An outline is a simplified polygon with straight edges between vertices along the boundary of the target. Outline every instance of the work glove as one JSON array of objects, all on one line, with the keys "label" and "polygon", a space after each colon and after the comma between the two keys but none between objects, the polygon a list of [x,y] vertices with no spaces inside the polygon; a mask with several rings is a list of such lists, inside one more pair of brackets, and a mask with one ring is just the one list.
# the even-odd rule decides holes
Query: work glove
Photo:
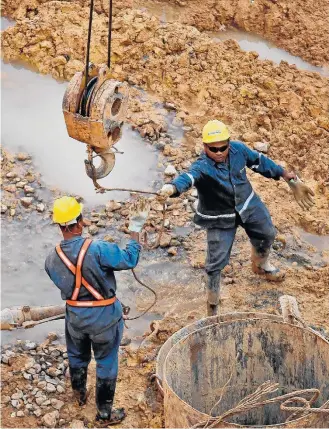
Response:
[{"label": "work glove", "polygon": [[298,176],[296,176],[296,180],[292,179],[288,181],[288,184],[292,191],[297,202],[302,209],[309,209],[313,206],[314,202],[313,198],[311,197],[315,195],[313,191],[300,180]]},{"label": "work glove", "polygon": [[171,196],[176,193],[176,189],[174,185],[170,184],[165,184],[161,189],[159,192],[159,195],[162,197],[166,198]]},{"label": "work glove", "polygon": [[137,232],[137,233],[141,232],[142,229],[146,221],[149,214],[150,209],[150,205],[148,201],[144,198],[141,197],[133,203],[130,209],[130,220],[128,229],[133,232]]}]

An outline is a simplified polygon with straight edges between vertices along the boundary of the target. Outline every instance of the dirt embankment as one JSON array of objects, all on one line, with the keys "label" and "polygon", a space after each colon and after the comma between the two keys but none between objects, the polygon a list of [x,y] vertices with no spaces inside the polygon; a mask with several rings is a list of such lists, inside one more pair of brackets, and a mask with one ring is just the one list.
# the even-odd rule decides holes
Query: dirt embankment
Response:
[{"label": "dirt embankment", "polygon": [[[230,265],[224,271],[222,293],[222,312],[257,309],[278,314],[278,297],[285,293],[297,296],[302,313],[307,323],[328,328],[328,288],[329,278],[328,255],[307,247],[292,229],[298,224],[310,231],[325,234],[329,233],[328,199],[329,135],[329,81],[315,73],[302,72],[285,63],[276,67],[269,61],[260,61],[255,53],[244,53],[234,41],[216,43],[193,27],[176,23],[163,25],[155,18],[135,10],[115,11],[113,47],[113,77],[127,81],[149,91],[156,100],[169,103],[176,112],[175,124],[185,128],[185,143],[175,148],[170,139],[165,140],[159,135],[166,122],[151,102],[142,102],[135,88],[130,102],[129,119],[146,137],[155,138],[163,152],[159,154],[160,162],[173,165],[178,172],[187,168],[201,150],[200,135],[203,124],[210,118],[223,119],[230,127],[234,138],[242,139],[251,147],[258,142],[269,142],[269,156],[298,170],[316,192],[316,205],[310,212],[303,212],[293,200],[285,183],[270,181],[256,175],[251,176],[253,185],[269,208],[280,234],[274,245],[273,261],[287,269],[287,278],[281,285],[271,284],[250,273],[250,244],[244,233],[239,230]],[[79,3],[22,1],[17,7],[8,2],[4,10],[17,20],[17,24],[4,32],[2,39],[3,53],[7,60],[25,60],[36,66],[41,73],[50,73],[56,78],[68,79],[83,67],[88,10]],[[136,355],[128,348],[122,353],[118,403],[131,409],[125,426],[161,427],[161,413],[149,377],[153,370],[157,348],[175,331],[190,321],[204,316],[205,304],[201,276],[197,273],[195,279],[188,279],[188,284],[160,279],[156,286],[159,298],[155,311],[166,316],[158,325],[158,335]],[[196,198],[192,191],[180,198],[171,200],[167,214],[168,224],[160,246],[168,250],[172,262],[185,262],[186,252],[193,267],[203,267],[205,254],[205,233],[191,227],[191,233],[186,238],[173,233],[173,227],[187,225],[193,216],[191,205]],[[12,198],[30,194],[32,189],[16,186],[32,172],[16,171],[15,163],[8,156],[4,159],[6,167],[3,177],[7,202],[3,210],[5,216],[12,217],[17,213],[36,209],[35,197],[31,194],[31,205],[15,204]],[[106,55],[107,29],[106,7],[97,2],[98,14],[95,14],[91,57],[94,62],[104,62]],[[120,231],[125,231],[130,204],[116,205],[111,201],[100,216],[94,216],[94,223],[100,228],[105,218],[118,220]],[[59,417],[66,426],[73,418],[86,419],[85,423],[92,423],[95,410],[92,395],[90,403],[83,412],[69,403]],[[153,199],[151,216],[146,229],[155,233],[161,226],[161,206]],[[17,420],[9,418],[14,407],[8,401],[4,413],[6,426],[17,426]],[[27,413],[27,418],[20,420],[27,426],[43,423]],[[14,393],[15,387],[6,371],[8,396]],[[291,13],[287,19],[293,26],[295,17]],[[25,383],[23,373],[18,372],[19,381]],[[281,8],[282,4],[268,2],[270,6]],[[196,3],[190,2],[183,7],[193,7]],[[147,120],[152,108],[152,121]],[[315,258],[328,260],[315,263]],[[200,7],[211,4],[205,1]]]},{"label": "dirt embankment", "polygon": [[[329,32],[329,0],[323,0],[316,2],[312,0],[292,0],[288,2],[273,0],[206,0],[201,2],[197,0],[186,1],[182,0],[147,0],[142,2],[138,0],[126,0],[117,4],[114,8],[124,10],[132,8],[148,8],[150,12],[159,11],[164,15],[164,19],[172,20],[196,27],[200,30],[217,31],[224,25],[228,27],[235,26],[252,33],[255,33],[273,42],[278,46],[297,56],[317,66],[329,66],[329,52],[328,48]],[[22,17],[22,12],[27,7],[28,16],[33,17],[39,3],[45,3],[36,0],[19,3],[9,0],[4,0],[2,11],[7,16]],[[102,0],[95,0],[95,11],[107,14],[108,4]],[[89,5],[88,1],[82,0],[78,3],[82,6]],[[167,13],[161,12],[164,7]]]}]

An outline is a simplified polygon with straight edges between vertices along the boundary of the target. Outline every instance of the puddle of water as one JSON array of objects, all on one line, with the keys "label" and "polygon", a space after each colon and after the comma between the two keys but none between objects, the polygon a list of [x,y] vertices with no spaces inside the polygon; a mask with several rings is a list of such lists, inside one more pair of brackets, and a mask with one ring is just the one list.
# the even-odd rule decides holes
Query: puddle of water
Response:
[{"label": "puddle of water", "polygon": [[178,6],[169,4],[163,5],[152,2],[146,1],[141,3],[137,0],[137,4],[139,4],[134,6],[139,6],[142,10],[146,10],[150,14],[155,16],[159,19],[162,24],[169,22],[177,21],[180,13],[181,8]]},{"label": "puddle of water", "polygon": [[10,27],[11,27],[15,25],[15,21],[7,18],[1,17],[1,21],[0,26],[1,31],[3,31]]},{"label": "puddle of water", "polygon": [[299,229],[298,231],[301,239],[314,247],[320,252],[325,251],[329,251],[329,235],[320,236],[318,235],[309,233],[303,230]]},{"label": "puddle of water", "polygon": [[278,48],[270,42],[265,40],[259,36],[243,31],[235,29],[229,29],[225,31],[215,32],[209,32],[208,35],[216,41],[222,41],[232,39],[238,42],[241,48],[246,51],[255,51],[259,54],[259,58],[263,60],[270,60],[278,64],[282,61],[286,61],[290,64],[294,64],[300,69],[319,73],[325,76],[329,76],[329,69],[324,67],[323,68],[314,66],[304,61],[300,58],[292,55],[286,51]]},{"label": "puddle of water", "polygon": [[[62,111],[62,100],[67,84],[66,82],[58,82],[48,76],[42,76],[18,65],[2,63],[1,72],[2,100],[3,107],[1,114],[2,123],[1,136],[3,146],[12,151],[26,151],[32,155],[37,169],[42,174],[44,182],[50,187],[58,188],[64,191],[82,196],[88,204],[100,204],[114,198],[121,199],[128,196],[127,193],[114,193],[96,194],[92,182],[85,173],[84,162],[86,158],[86,145],[68,137]],[[160,178],[157,168],[157,153],[155,149],[143,141],[138,134],[125,125],[123,132],[123,137],[116,146],[118,150],[125,153],[116,155],[116,164],[111,174],[99,182],[106,187],[114,187],[152,190],[153,182]]]}]

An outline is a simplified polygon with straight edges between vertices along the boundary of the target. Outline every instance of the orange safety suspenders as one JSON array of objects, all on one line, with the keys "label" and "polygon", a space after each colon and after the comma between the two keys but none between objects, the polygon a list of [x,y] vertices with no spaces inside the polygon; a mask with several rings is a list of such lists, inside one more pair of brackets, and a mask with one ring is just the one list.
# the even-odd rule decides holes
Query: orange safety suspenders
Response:
[{"label": "orange safety suspenders", "polygon": [[[65,302],[69,305],[79,307],[90,307],[107,306],[112,304],[116,301],[116,297],[108,299],[104,299],[102,295],[86,281],[82,275],[81,271],[84,258],[90,245],[93,240],[86,239],[80,250],[76,266],[69,260],[59,245],[56,246],[56,251],[58,255],[62,261],[67,267],[75,276],[75,288],[72,295],[71,299]],[[92,294],[96,301],[77,301],[80,292],[81,284]]]}]

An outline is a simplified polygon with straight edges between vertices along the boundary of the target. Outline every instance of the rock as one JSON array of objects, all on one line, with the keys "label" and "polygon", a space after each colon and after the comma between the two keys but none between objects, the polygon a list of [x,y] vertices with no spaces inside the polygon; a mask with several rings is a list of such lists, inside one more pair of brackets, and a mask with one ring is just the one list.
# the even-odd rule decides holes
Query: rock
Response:
[{"label": "rock", "polygon": [[76,419],[72,421],[70,425],[70,428],[74,428],[78,429],[86,427],[84,426],[84,422],[81,420],[76,420]]},{"label": "rock", "polygon": [[170,247],[168,250],[168,254],[172,256],[176,256],[177,254],[177,247]]},{"label": "rock", "polygon": [[45,205],[42,203],[40,203],[36,205],[36,210],[41,213],[43,213],[45,210]]},{"label": "rock", "polygon": [[31,193],[35,193],[35,189],[32,187],[28,185],[25,185],[24,188],[24,192],[27,194]]},{"label": "rock", "polygon": [[31,158],[27,153],[23,153],[21,152],[16,155],[16,159],[19,161],[25,161],[30,159]]},{"label": "rock", "polygon": [[24,350],[28,351],[33,350],[37,348],[37,344],[34,342],[28,341],[28,340],[24,342],[22,346]]},{"label": "rock", "polygon": [[24,188],[25,186],[25,184],[26,186],[28,182],[24,180],[23,181],[19,181],[16,185],[17,188]]},{"label": "rock", "polygon": [[33,203],[33,198],[31,197],[24,197],[20,199],[21,205],[22,203],[23,207],[28,208],[30,205],[31,207],[32,201]]},{"label": "rock", "polygon": [[51,404],[55,409],[59,410],[64,406],[64,402],[56,399],[54,398],[52,399],[51,400]]},{"label": "rock", "polygon": [[45,377],[45,379],[47,382],[48,383],[53,384],[53,385],[57,386],[59,382],[57,379],[49,377],[47,374]]},{"label": "rock", "polygon": [[57,388],[56,387],[58,393],[60,393],[60,394],[65,392],[65,388],[60,385],[58,385]]},{"label": "rock", "polygon": [[46,371],[48,375],[52,377],[56,377],[61,374],[61,370],[60,372],[57,368],[53,367],[51,367]]},{"label": "rock", "polygon": [[23,398],[23,392],[21,391],[19,391],[15,393],[11,396],[12,401],[13,400],[18,400]]},{"label": "rock", "polygon": [[14,208],[11,208],[10,211],[10,216],[13,217],[15,215],[16,211]]},{"label": "rock", "polygon": [[18,416],[16,417],[24,417],[25,416],[24,412],[20,410],[21,411],[18,411],[16,415]]},{"label": "rock", "polygon": [[176,168],[172,165],[168,165],[165,170],[164,173],[167,176],[174,176],[178,173],[177,172]]},{"label": "rock", "polygon": [[41,396],[36,397],[35,402],[36,400],[37,405],[39,405],[39,406],[43,404],[47,399],[47,397],[43,395]]},{"label": "rock", "polygon": [[40,417],[42,414],[42,412],[40,408],[38,408],[34,411],[34,415],[37,415],[35,416]]},{"label": "rock", "polygon": [[171,235],[167,233],[163,233],[161,236],[160,241],[160,245],[162,248],[169,247],[170,245],[171,239],[172,239]]},{"label": "rock", "polygon": [[7,213],[5,212],[9,209],[8,208],[6,205],[2,204],[1,205],[1,214]]},{"label": "rock", "polygon": [[30,411],[32,411],[34,408],[33,404],[30,403],[25,406],[25,410]]},{"label": "rock", "polygon": [[12,178],[16,178],[17,176],[17,174],[15,172],[11,171],[12,172],[8,172],[6,175],[6,178],[10,178],[8,179]]},{"label": "rock", "polygon": [[32,375],[26,372],[25,373],[24,371],[23,376],[26,380],[32,380]]},{"label": "rock", "polygon": [[48,399],[40,406],[43,408],[47,407],[51,405],[51,403],[49,399]]},{"label": "rock", "polygon": [[43,389],[45,388],[47,384],[46,381],[40,381],[37,385],[38,388]]},{"label": "rock", "polygon": [[102,219],[97,222],[97,227],[102,228],[106,227],[107,226],[107,222],[104,220]]},{"label": "rock", "polygon": [[16,186],[17,185],[12,184],[10,185],[4,186],[4,190],[11,193],[15,193],[17,189]]},{"label": "rock", "polygon": [[108,212],[112,212],[118,210],[122,207],[121,203],[115,202],[117,201],[109,201],[106,205],[106,211]]},{"label": "rock", "polygon": [[10,417],[15,418],[16,417],[16,413],[14,412],[10,414]]},{"label": "rock", "polygon": [[99,230],[99,228],[95,225],[91,225],[90,227],[89,225],[88,231],[91,236],[92,234],[92,236],[97,234]]},{"label": "rock", "polygon": [[34,367],[35,373],[39,374],[41,371],[41,365],[39,364],[35,364]]},{"label": "rock", "polygon": [[259,137],[257,133],[253,132],[247,132],[243,134],[243,140],[247,142],[255,142],[259,140]]},{"label": "rock", "polygon": [[9,357],[5,355],[1,355],[1,362],[5,364],[9,364]]},{"label": "rock", "polygon": [[49,332],[47,336],[47,339],[51,342],[56,341],[58,339],[58,335],[54,332]]},{"label": "rock", "polygon": [[22,404],[19,400],[15,399],[16,400],[12,400],[11,403],[11,404],[13,407],[18,409],[21,408]]},{"label": "rock", "polygon": [[45,390],[49,393],[52,393],[56,391],[56,387],[52,384],[48,383]]},{"label": "rock", "polygon": [[270,147],[270,144],[267,142],[255,142],[253,146],[255,150],[256,150],[263,153],[267,153]]},{"label": "rock", "polygon": [[10,402],[11,401],[11,397],[6,395],[7,396],[1,396],[1,402],[4,404],[6,404]]},{"label": "rock", "polygon": [[53,411],[53,412],[45,414],[42,419],[42,422],[46,427],[51,428],[55,428],[57,422],[59,418],[59,412],[57,411]]},{"label": "rock", "polygon": [[34,367],[34,366],[36,363],[34,358],[29,358],[26,363],[24,367],[26,369],[24,370],[29,370],[30,368]]}]

